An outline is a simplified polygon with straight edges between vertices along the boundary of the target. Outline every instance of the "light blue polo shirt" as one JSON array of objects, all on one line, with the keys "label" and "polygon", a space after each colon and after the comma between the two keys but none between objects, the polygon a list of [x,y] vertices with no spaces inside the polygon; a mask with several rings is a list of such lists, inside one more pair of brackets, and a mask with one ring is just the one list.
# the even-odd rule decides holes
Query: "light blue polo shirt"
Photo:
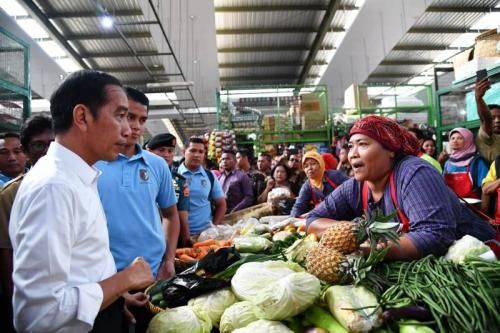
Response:
[{"label": "light blue polo shirt", "polygon": [[[189,185],[190,197],[190,204],[188,212],[188,218],[191,236],[192,235],[198,234],[208,227],[212,220],[211,203],[209,199],[209,194],[211,186],[210,180],[205,171],[201,166],[197,171],[192,172],[182,163],[178,169],[178,173],[184,176]],[[225,196],[220,183],[214,175],[214,184],[211,196],[215,201]]]},{"label": "light blue polo shirt", "polygon": [[102,173],[98,180],[98,189],[106,217],[109,234],[111,251],[118,271],[123,270],[138,256],[142,256],[150,264],[152,271],[156,275],[166,248],[165,236],[158,208],[166,208],[176,205],[176,199],[171,174],[165,160],[137,146],[137,153],[129,159],[124,155],[120,154],[116,161],[109,162],[99,161],[95,165]]}]

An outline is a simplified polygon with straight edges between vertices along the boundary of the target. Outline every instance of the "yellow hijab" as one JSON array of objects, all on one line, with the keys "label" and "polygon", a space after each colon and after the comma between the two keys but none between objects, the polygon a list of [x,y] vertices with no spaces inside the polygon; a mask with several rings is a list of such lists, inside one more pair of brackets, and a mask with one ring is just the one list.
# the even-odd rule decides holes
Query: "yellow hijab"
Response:
[{"label": "yellow hijab", "polygon": [[318,162],[320,167],[320,171],[318,176],[314,178],[309,178],[310,182],[312,185],[320,190],[322,190],[323,183],[322,182],[325,170],[325,163],[323,159],[320,154],[315,151],[308,151],[304,156],[302,160],[303,165],[305,163],[306,159],[312,159]]}]

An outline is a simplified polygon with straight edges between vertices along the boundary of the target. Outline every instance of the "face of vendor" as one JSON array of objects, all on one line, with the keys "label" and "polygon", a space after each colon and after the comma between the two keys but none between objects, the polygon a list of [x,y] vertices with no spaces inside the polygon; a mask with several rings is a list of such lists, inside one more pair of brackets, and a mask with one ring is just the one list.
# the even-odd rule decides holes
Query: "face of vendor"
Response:
[{"label": "face of vendor", "polygon": [[493,108],[490,110],[492,117],[493,132],[496,134],[500,134],[500,108]]},{"label": "face of vendor", "polygon": [[460,133],[456,132],[451,135],[449,145],[452,150],[458,151],[463,149],[464,147],[465,142],[464,138]]},{"label": "face of vendor", "polygon": [[318,178],[320,174],[320,165],[316,160],[309,158],[307,159],[306,159],[303,165],[304,170],[307,177],[310,179]]},{"label": "face of vendor", "polygon": [[436,147],[433,140],[427,140],[423,143],[422,147],[425,153],[430,156],[434,156],[435,150],[436,152]]},{"label": "face of vendor", "polygon": [[359,134],[354,134],[349,141],[349,148],[348,159],[353,169],[354,177],[359,181],[368,181],[375,182],[387,176],[390,172],[392,168],[395,153],[387,150],[377,141],[365,135]]}]

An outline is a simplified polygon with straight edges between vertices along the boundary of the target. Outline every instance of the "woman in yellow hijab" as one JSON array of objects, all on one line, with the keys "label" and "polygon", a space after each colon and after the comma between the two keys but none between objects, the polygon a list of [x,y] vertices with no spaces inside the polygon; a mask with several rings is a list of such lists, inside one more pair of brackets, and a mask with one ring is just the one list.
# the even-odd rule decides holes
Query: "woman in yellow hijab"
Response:
[{"label": "woman in yellow hijab", "polygon": [[304,171],[308,179],[308,181],[304,183],[300,191],[299,195],[291,212],[291,216],[296,217],[305,217],[306,213],[321,203],[325,197],[335,190],[338,186],[348,179],[342,172],[335,170],[325,170],[325,163],[320,154],[314,151],[310,151],[305,154],[302,161]]}]

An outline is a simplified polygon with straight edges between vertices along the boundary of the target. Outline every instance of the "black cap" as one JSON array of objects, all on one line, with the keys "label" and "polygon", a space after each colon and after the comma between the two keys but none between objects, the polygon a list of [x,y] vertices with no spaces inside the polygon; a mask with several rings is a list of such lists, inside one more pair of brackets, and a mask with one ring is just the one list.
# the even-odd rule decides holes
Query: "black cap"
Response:
[{"label": "black cap", "polygon": [[155,136],[150,140],[148,141],[147,146],[150,149],[155,149],[161,147],[176,147],[176,137],[169,133],[164,133],[166,134],[159,134]]}]

